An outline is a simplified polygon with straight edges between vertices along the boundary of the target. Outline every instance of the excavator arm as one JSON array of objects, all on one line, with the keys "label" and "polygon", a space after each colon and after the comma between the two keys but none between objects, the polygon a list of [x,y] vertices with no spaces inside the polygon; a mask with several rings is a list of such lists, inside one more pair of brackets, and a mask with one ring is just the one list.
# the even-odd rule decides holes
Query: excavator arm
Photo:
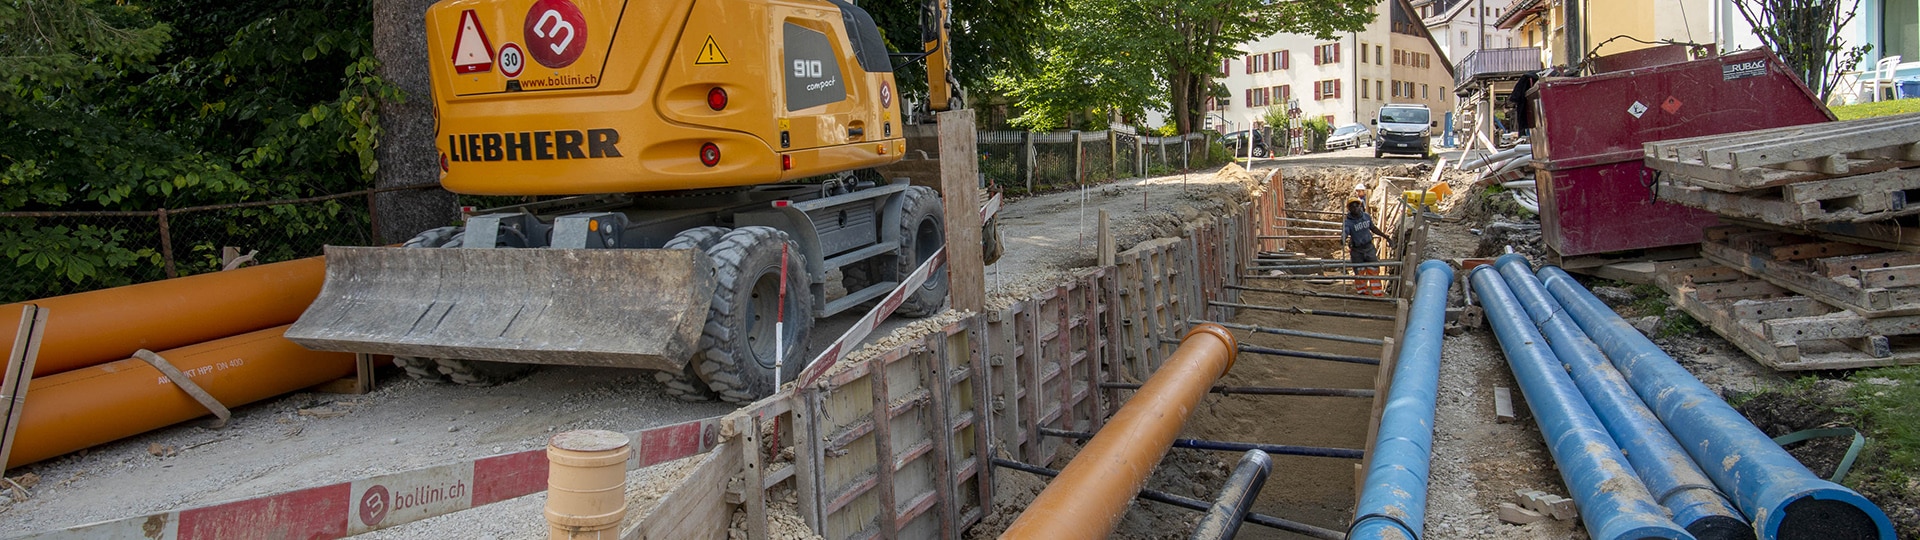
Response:
[{"label": "excavator arm", "polygon": [[957,81],[952,72],[949,33],[951,18],[951,7],[948,0],[926,0],[922,5],[921,30],[925,56],[929,95],[928,108],[933,111],[944,111],[965,108],[959,97]]}]

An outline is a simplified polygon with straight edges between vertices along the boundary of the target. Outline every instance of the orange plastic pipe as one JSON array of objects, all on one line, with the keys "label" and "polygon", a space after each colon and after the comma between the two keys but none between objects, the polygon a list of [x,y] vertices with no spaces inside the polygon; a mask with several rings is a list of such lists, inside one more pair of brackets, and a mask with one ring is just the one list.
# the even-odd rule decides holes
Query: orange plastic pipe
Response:
[{"label": "orange plastic pipe", "polygon": [[[318,295],[326,271],[323,257],[315,257],[29,301],[50,311],[33,376],[45,376],[131,357],[139,349],[159,351],[292,323]],[[11,346],[21,310],[16,305],[0,306],[0,345],[0,351]]]},{"label": "orange plastic pipe", "polygon": [[[158,370],[140,359],[128,359],[31,380],[14,444],[6,468],[15,467],[208,415],[209,411],[162,376]],[[283,338],[286,325],[158,353],[221,403],[231,408],[347,376],[355,371],[355,359],[353,354],[310,351]]]},{"label": "orange plastic pipe", "polygon": [[1153,470],[1179,434],[1198,403],[1234,363],[1237,342],[1226,329],[1212,323],[1196,326],[1160,368],[1087,444],[1002,535],[1003,539],[1036,540],[1104,539],[1110,535]]}]

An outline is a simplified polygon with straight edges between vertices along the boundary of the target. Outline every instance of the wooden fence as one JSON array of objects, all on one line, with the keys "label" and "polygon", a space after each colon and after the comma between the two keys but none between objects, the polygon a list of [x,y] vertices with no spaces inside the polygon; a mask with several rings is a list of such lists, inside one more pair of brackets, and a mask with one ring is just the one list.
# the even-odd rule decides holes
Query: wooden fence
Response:
[{"label": "wooden fence", "polygon": [[1041,435],[1041,428],[1095,432],[1130,390],[1102,390],[1102,382],[1142,382],[1150,376],[1195,319],[1222,320],[1231,314],[1209,301],[1237,301],[1235,285],[1256,252],[1256,231],[1268,230],[1282,196],[1280,177],[1269,177],[1255,199],[1231,213],[1191,224],[1183,237],[1149,240],[1115,256],[1116,264],[1081,272],[1060,285],[1003,308],[965,318],[877,356],[834,368],[810,386],[788,389],[725,417],[717,451],[735,455],[708,458],[666,498],[656,510],[625,538],[672,538],[726,537],[731,514],[714,509],[740,505],[748,538],[768,538],[768,500],[792,493],[801,519],[827,539],[957,538],[993,510],[993,456],[1002,455],[1030,463],[1051,463],[1065,440]]}]

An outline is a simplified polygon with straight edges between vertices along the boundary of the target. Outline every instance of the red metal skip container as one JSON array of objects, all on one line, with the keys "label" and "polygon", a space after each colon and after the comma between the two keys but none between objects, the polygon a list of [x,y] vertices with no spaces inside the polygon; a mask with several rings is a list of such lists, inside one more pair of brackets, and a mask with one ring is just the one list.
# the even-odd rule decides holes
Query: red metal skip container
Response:
[{"label": "red metal skip container", "polygon": [[1751,50],[1714,58],[1599,74],[1589,77],[1541,81],[1531,95],[1540,123],[1533,136],[1544,240],[1561,257],[1700,243],[1702,228],[1718,223],[1714,213],[1653,200],[1650,187],[1654,171],[1643,166],[1643,143],[1656,141],[1832,121],[1831,112],[1767,50]]}]

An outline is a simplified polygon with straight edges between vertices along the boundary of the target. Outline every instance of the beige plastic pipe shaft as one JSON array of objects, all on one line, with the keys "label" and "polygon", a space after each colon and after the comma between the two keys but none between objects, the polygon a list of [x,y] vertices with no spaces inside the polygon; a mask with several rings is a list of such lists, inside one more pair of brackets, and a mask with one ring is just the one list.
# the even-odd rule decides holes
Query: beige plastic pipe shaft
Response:
[{"label": "beige plastic pipe shaft", "polygon": [[552,438],[547,450],[549,461],[549,487],[545,515],[550,526],[550,540],[615,539],[619,537],[619,526],[627,511],[625,493],[626,463],[631,451],[628,437],[620,433],[602,430],[579,430],[562,433]]},{"label": "beige plastic pipe shaft", "polygon": [[1002,535],[1003,539],[1036,540],[1104,539],[1110,535],[1145,482],[1183,428],[1198,403],[1234,363],[1237,342],[1226,329],[1214,324],[1201,324],[1188,333],[1180,345],[1140,390],[1124,405]]}]

